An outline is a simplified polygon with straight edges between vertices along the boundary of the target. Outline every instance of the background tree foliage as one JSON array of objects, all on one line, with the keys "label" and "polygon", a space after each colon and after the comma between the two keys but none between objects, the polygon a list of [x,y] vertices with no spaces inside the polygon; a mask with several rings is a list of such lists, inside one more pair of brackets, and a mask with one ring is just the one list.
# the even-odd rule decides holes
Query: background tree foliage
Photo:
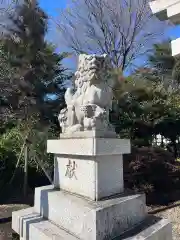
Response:
[{"label": "background tree foliage", "polygon": [[[159,133],[174,142],[179,138],[179,125],[180,97],[179,82],[172,76],[175,71],[175,68],[179,60],[172,57],[167,44],[163,44],[161,45],[155,45],[153,53],[149,59],[149,68],[143,68],[138,70],[127,78],[121,78],[117,86],[114,90],[115,97],[117,106],[112,114],[112,119],[116,127],[117,132],[122,135],[124,131],[130,139],[134,139],[139,138],[144,141],[149,145],[151,145],[153,136]],[[116,75],[120,75],[119,71]],[[176,67],[177,73],[178,75],[178,70]]]},{"label": "background tree foliage", "polygon": [[[115,105],[114,110],[111,114],[111,119],[116,129],[117,134],[122,138],[130,138],[132,145],[132,154],[125,157],[125,164],[124,168],[125,174],[125,182],[127,187],[137,190],[144,190],[148,195],[148,201],[152,203],[161,200],[161,203],[171,200],[176,200],[172,196],[170,192],[174,192],[179,189],[180,185],[179,176],[180,168],[179,164],[176,160],[179,155],[180,121],[180,92],[178,79],[174,78],[174,71],[178,77],[179,71],[178,67],[179,62],[179,58],[173,58],[169,49],[165,43],[161,45],[155,45],[154,50],[149,60],[149,68],[141,68],[127,78],[119,78],[120,83],[114,91],[115,99]],[[153,141],[159,133],[168,140],[170,144],[162,144],[158,147],[154,147]],[[162,187],[162,182],[167,183]],[[155,199],[155,195],[160,197]]]},{"label": "background tree foliage", "polygon": [[[50,112],[52,112],[51,118],[53,117],[54,111],[57,111],[57,103],[53,102],[53,105],[50,96],[55,96],[56,100],[63,106],[64,83],[67,78],[65,71],[61,63],[66,54],[57,54],[54,47],[45,41],[45,35],[47,31],[47,22],[48,18],[44,12],[39,8],[38,4],[32,6],[31,1],[25,1],[25,3],[16,7],[16,11],[9,15],[9,24],[7,27],[8,31],[3,39],[4,43],[4,50],[9,57],[8,61],[10,66],[14,73],[11,79],[12,84],[7,86],[14,88],[9,90],[14,93],[10,95],[13,103],[13,113],[17,113],[18,117],[26,120],[34,114],[39,116],[43,120],[50,117]],[[51,110],[47,108],[51,108]]]},{"label": "background tree foliage", "polygon": [[57,54],[55,47],[44,39],[48,29],[48,17],[35,1],[26,0],[16,4],[13,11],[6,14],[7,22],[4,26],[4,34],[0,39],[0,117],[1,121],[0,134],[0,165],[5,167],[5,171],[0,172],[2,181],[1,186],[6,187],[15,171],[17,172],[11,187],[15,184],[22,186],[23,173],[22,170],[24,163],[22,155],[18,168],[15,170],[17,161],[26,137],[29,141],[29,181],[29,185],[32,187],[42,182],[38,177],[44,179],[44,174],[41,167],[37,164],[37,160],[40,162],[51,176],[53,168],[53,157],[46,155],[46,144],[47,138],[57,137],[60,130],[57,118],[58,113],[65,106],[64,97],[64,92],[70,76],[62,64],[63,59],[68,55],[65,53]]}]

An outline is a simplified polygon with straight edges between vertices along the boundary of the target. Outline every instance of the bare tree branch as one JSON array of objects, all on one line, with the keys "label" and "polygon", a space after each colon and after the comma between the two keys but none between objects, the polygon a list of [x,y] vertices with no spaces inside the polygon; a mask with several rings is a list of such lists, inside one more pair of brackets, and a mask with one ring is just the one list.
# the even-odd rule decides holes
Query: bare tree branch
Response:
[{"label": "bare tree branch", "polygon": [[117,67],[121,67],[124,71],[134,59],[138,58],[138,55],[149,50],[161,35],[163,35],[166,26],[160,22],[152,15],[149,7],[148,0],[122,0],[124,1],[116,0],[69,0],[70,2],[69,7],[64,10],[57,21],[58,27],[62,38],[67,47],[71,49],[76,53],[101,53],[105,53],[109,55],[114,66]]}]

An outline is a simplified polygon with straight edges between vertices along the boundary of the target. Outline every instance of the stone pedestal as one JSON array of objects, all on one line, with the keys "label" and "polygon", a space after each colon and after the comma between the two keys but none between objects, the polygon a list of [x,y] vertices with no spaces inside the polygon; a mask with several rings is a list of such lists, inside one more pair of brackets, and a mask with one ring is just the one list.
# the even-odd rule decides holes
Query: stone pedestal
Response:
[{"label": "stone pedestal", "polygon": [[172,240],[171,225],[167,220],[157,219],[149,219],[147,214],[144,194],[135,194],[124,190],[123,177],[123,154],[130,153],[130,144],[129,140],[113,138],[99,138],[95,137],[81,138],[65,138],[58,140],[49,140],[47,146],[47,152],[55,154],[54,185],[35,189],[35,198],[34,207],[13,213],[12,228],[20,234],[21,239],[26,240],[32,240],[36,239],[41,240],[72,240],[101,240],[118,238],[119,239],[125,239]]},{"label": "stone pedestal", "polygon": [[106,197],[123,192],[124,191],[123,178],[123,164],[122,153],[130,153],[130,143],[128,140],[96,138],[88,138],[84,139],[68,139],[54,140],[48,141],[48,152],[52,152],[56,154],[55,160],[54,179],[54,186],[63,190],[73,193],[75,193],[93,200],[99,200],[104,197]]}]

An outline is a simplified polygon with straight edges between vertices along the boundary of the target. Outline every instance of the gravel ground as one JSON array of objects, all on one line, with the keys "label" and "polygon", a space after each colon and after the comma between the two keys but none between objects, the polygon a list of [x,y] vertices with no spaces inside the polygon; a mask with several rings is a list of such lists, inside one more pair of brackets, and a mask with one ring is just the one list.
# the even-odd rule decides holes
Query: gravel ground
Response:
[{"label": "gravel ground", "polygon": [[168,219],[172,224],[173,234],[173,240],[180,240],[180,203],[176,203],[171,206],[163,208],[149,208],[150,213],[154,214],[156,216]]},{"label": "gravel ground", "polygon": [[156,216],[157,216],[169,219],[171,221],[173,230],[173,240],[180,240],[180,206],[176,207],[175,207],[171,209],[166,210],[162,212],[156,214]]},{"label": "gravel ground", "polygon": [[15,211],[16,211],[29,207],[28,205],[22,204],[10,204],[6,205],[0,205],[0,220],[4,218],[8,218],[12,216],[12,212]]},{"label": "gravel ground", "polygon": [[14,232],[11,227],[11,222],[12,212],[15,211],[23,209],[29,207],[28,205],[20,204],[10,204],[6,205],[0,205],[0,240],[11,240],[16,238],[13,238],[13,234]]}]

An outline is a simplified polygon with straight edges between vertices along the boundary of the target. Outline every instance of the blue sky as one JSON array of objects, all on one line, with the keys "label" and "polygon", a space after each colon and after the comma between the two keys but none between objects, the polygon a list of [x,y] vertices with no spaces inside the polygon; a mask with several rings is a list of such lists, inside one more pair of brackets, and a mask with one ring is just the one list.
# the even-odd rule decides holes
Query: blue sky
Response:
[{"label": "blue sky", "polygon": [[61,8],[64,8],[66,5],[66,0],[39,0],[40,6],[51,16],[55,16],[57,15],[57,11]]},{"label": "blue sky", "polygon": [[[49,16],[55,17],[59,15],[60,9],[64,8],[66,6],[67,0],[39,0],[40,6],[47,12]],[[168,30],[168,35],[173,39],[177,37],[180,37],[180,25],[179,27],[173,28],[169,31]],[[51,39],[51,35],[55,35],[51,32],[56,30],[50,28],[50,31],[48,35],[49,40],[52,40],[53,42],[53,39]]]},{"label": "blue sky", "polygon": [[[39,3],[42,8],[50,17],[55,18],[59,16],[60,14],[60,10],[63,9],[66,5],[67,0],[39,0]],[[53,38],[57,37],[55,24],[53,24],[50,20],[49,22],[49,26],[48,37],[47,35],[48,40],[52,42],[56,42],[58,40]]]},{"label": "blue sky", "polygon": [[180,26],[176,26],[178,27],[174,27],[168,32],[171,38],[172,39],[179,38],[180,36]]},{"label": "blue sky", "polygon": [[[54,18],[58,17],[60,14],[60,10],[61,10],[66,7],[67,0],[39,0],[40,7],[51,17]],[[66,51],[64,49],[60,48],[61,46],[59,43],[59,38],[56,26],[52,21],[49,21],[49,30],[47,35],[47,39],[51,42],[58,46],[57,51],[64,52],[62,51]],[[71,59],[65,59],[64,62],[65,66],[73,70],[74,71],[76,67],[75,60]]]},{"label": "blue sky", "polygon": [[[64,8],[66,6],[67,0],[39,0],[39,4],[48,15],[55,18],[56,17],[60,14],[60,9]],[[49,27],[49,31],[47,37],[48,40],[56,44],[58,43],[58,37],[57,30],[54,23],[53,25],[50,21]],[[180,26],[179,26],[175,28],[174,27],[167,31],[167,35],[172,39],[174,39],[178,37],[180,37]],[[72,64],[68,59],[66,63],[67,63],[68,67],[72,67],[74,69],[75,66],[71,66],[75,64]],[[57,50],[63,51],[63,49],[59,49]]]}]

